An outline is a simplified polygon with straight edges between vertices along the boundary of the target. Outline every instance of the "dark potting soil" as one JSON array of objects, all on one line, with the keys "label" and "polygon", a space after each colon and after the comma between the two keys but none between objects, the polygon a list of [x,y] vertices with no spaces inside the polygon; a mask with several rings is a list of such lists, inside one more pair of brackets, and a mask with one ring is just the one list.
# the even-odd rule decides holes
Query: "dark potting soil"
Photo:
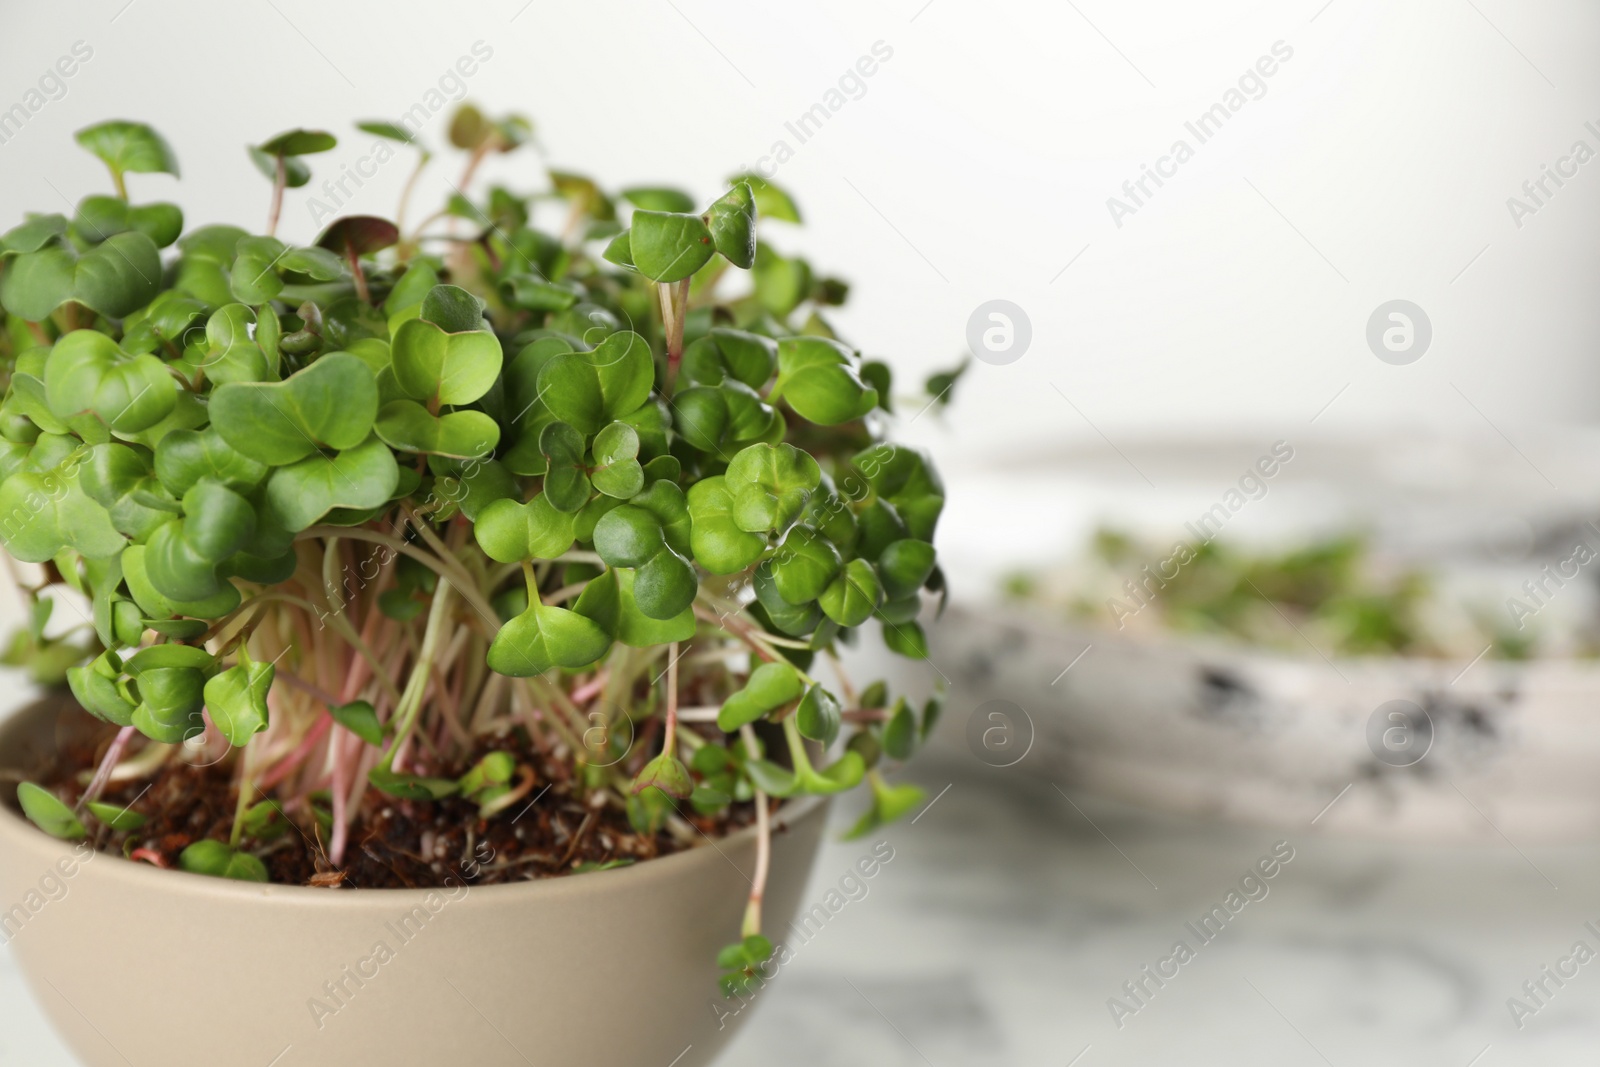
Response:
[{"label": "dark potting soil", "polygon": [[[527,796],[488,820],[481,818],[476,803],[456,797],[427,802],[396,799],[368,787],[351,823],[343,864],[336,867],[328,859],[325,798],[315,808],[304,802],[280,809],[259,836],[246,835],[240,845],[263,860],[273,883],[327,887],[426,888],[463,883],[478,885],[534,880],[643,861],[691,848],[668,833],[640,834],[614,804],[590,805],[562,775],[552,774],[537,750],[501,744],[515,752],[520,762],[535,768],[537,780]],[[176,868],[179,852],[198,839],[228,840],[237,801],[231,760],[202,768],[173,758],[152,776],[108,787],[99,800],[143,815],[147,821],[137,831],[115,832],[91,819],[85,820],[96,848],[165,868]],[[102,731],[67,745],[49,767],[27,768],[32,779],[74,804],[104,750],[112,734]],[[736,804],[720,815],[702,817],[683,801],[677,810],[706,840],[725,836],[755,821],[753,804]],[[420,768],[427,774],[460,775],[472,761],[458,768]]]}]

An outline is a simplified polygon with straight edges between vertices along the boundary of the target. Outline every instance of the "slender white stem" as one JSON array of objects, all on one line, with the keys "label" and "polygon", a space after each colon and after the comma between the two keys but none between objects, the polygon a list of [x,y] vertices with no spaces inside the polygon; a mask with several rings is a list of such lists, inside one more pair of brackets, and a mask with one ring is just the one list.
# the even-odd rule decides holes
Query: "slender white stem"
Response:
[{"label": "slender white stem", "polygon": [[679,709],[677,719],[679,723],[696,723],[715,722],[721,709],[717,706],[698,706]]},{"label": "slender white stem", "polygon": [[[756,788],[754,798],[757,822],[757,861],[741,933],[745,938],[761,933],[764,892],[770,870],[771,832],[768,796]],[[756,739],[750,724],[741,727],[741,736],[748,751],[755,751]]]},{"label": "slender white stem", "polygon": [[678,718],[678,642],[672,642],[668,649],[669,662],[667,670],[667,695],[664,752],[669,754],[675,751],[677,738],[676,733]]}]

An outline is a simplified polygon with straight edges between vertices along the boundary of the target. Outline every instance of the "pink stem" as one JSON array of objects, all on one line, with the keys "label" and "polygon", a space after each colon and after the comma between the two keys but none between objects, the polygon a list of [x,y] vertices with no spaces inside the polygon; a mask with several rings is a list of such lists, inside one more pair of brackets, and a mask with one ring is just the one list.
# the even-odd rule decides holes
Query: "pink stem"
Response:
[{"label": "pink stem", "polygon": [[97,799],[106,786],[115,767],[119,762],[128,743],[135,732],[135,727],[130,725],[120,729],[108,748],[94,776],[80,801],[80,805]]},{"label": "pink stem", "polygon": [[581,706],[587,703],[603,690],[608,679],[608,671],[603,670],[596,673],[592,679],[574,690],[571,695],[573,703]]},{"label": "pink stem", "polygon": [[257,787],[264,793],[290,774],[306,759],[329,729],[333,723],[331,716],[324,713],[307,733],[301,743],[287,756],[262,776],[257,783]]},{"label": "pink stem", "polygon": [[[347,703],[355,699],[370,677],[371,665],[364,656],[352,648],[345,684],[342,691],[342,702]],[[370,610],[364,622],[360,636],[364,644],[370,649],[380,623],[386,618],[377,610]]]}]

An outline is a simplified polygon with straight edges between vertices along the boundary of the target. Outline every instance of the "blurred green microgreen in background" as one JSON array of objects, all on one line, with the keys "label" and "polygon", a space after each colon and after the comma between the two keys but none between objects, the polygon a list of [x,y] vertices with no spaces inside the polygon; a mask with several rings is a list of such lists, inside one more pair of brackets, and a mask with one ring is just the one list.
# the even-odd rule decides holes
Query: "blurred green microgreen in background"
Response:
[{"label": "blurred green microgreen in background", "polygon": [[1490,644],[1489,656],[1520,660],[1533,654],[1541,636],[1531,628],[1518,629],[1502,611],[1471,604],[1466,612],[1442,608],[1438,575],[1379,555],[1362,535],[1340,534],[1278,549],[1252,549],[1217,540],[1161,546],[1112,528],[1100,528],[1091,541],[1088,565],[1061,572],[1018,572],[1007,577],[1002,590],[1013,601],[1064,606],[1073,616],[1124,629],[1163,626],[1179,632],[1232,638],[1283,651],[1303,651],[1308,640],[1316,649],[1343,656],[1474,656]]}]

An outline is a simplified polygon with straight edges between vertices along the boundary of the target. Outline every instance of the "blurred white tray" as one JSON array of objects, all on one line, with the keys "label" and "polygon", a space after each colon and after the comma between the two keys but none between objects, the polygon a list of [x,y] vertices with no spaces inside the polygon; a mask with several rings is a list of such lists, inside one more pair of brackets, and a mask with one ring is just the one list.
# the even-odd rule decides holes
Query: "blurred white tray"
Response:
[{"label": "blurred white tray", "polygon": [[[1300,656],[1161,633],[1134,635],[1023,615],[997,599],[1000,577],[1020,569],[1059,566],[1084,549],[1089,533],[1106,522],[1165,545],[1226,492],[1276,438],[1098,442],[1044,450],[1000,464],[956,456],[947,473],[950,502],[939,542],[956,602],[942,623],[930,628],[933,662],[953,685],[943,738],[968,744],[967,728],[989,700],[1011,701],[1031,722],[1033,748],[1016,769],[1146,806],[1247,821],[1421,840],[1567,841],[1600,834],[1600,665],[1556,659],[1526,663],[1380,659],[1328,661],[1308,647]],[[1575,536],[1600,544],[1600,532],[1583,525],[1600,513],[1600,433],[1581,429],[1444,437],[1422,431],[1315,437],[1308,427],[1262,498],[1249,501],[1229,521],[1223,537],[1266,545],[1364,529],[1388,553],[1480,572],[1490,604],[1499,604],[1546,562],[1569,556]],[[1406,767],[1368,742],[1368,724],[1381,705],[1407,700],[1424,710],[1434,735],[1425,756]],[[1595,586],[1591,565],[1550,614],[1591,610]],[[977,757],[998,761],[972,740]]]},{"label": "blurred white tray", "polygon": [[[946,738],[958,731],[978,759],[1005,763],[998,751],[986,751],[981,731],[995,725],[992,748],[1032,744],[1015,769],[1143,806],[1242,821],[1412,840],[1568,841],[1600,835],[1600,665],[1566,661],[1461,663],[1400,659],[1335,660],[1277,655],[1181,638],[1137,638],[1018,617],[1015,612],[957,608],[935,629],[933,656],[958,695]],[[1398,721],[1388,717],[1398,699],[1423,710]]]}]

